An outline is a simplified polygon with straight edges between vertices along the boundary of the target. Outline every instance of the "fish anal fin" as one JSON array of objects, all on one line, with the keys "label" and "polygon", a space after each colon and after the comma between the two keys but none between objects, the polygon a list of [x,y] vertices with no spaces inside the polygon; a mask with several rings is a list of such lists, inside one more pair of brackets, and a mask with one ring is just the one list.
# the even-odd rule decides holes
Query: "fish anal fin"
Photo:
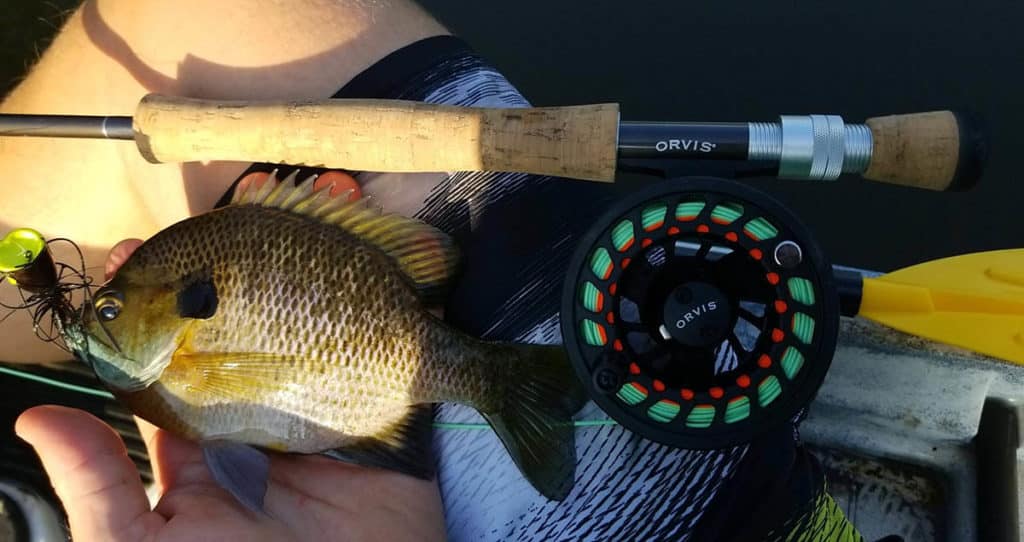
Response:
[{"label": "fish anal fin", "polygon": [[399,472],[421,479],[432,479],[435,472],[432,444],[433,407],[429,405],[418,405],[410,408],[408,414],[397,424],[383,435],[375,437],[365,437],[348,446],[324,452],[321,454],[338,460],[363,466],[380,468]]},{"label": "fish anal fin", "polygon": [[419,220],[390,213],[383,213],[366,198],[348,201],[348,193],[331,197],[332,183],[315,189],[316,175],[294,184],[289,180],[277,181],[276,170],[264,184],[248,183],[239,185],[232,199],[231,205],[256,205],[275,208],[302,215],[340,228],[374,246],[391,257],[413,286],[426,297],[434,296],[449,283],[457,270],[459,259],[458,249],[447,234]]}]

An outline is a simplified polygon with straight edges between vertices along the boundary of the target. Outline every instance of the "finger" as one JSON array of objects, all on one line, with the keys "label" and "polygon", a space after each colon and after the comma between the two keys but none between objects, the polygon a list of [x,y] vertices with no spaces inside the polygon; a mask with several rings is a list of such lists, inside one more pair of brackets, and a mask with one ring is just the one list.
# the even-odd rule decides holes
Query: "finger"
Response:
[{"label": "finger", "polygon": [[[351,509],[368,509],[377,506],[377,502],[393,500],[412,510],[428,510],[437,512],[435,505],[440,502],[437,479],[425,480],[389,470],[355,465],[317,455],[273,454],[271,458],[271,483],[268,489],[267,500],[273,500],[273,493],[282,492],[275,497],[284,498],[290,493],[296,492],[306,497],[337,506],[348,504]],[[362,495],[364,500],[352,502],[355,495]]]},{"label": "finger", "polygon": [[105,280],[110,280],[116,271],[143,242],[141,239],[136,239],[132,238],[123,240],[117,243],[109,252],[105,265]]},{"label": "finger", "polygon": [[351,191],[348,197],[348,201],[354,201],[362,197],[361,190],[359,185],[352,176],[340,171],[331,170],[319,175],[314,183],[313,190],[316,191],[333,184],[330,195],[335,197],[348,191]]},{"label": "finger", "polygon": [[239,181],[235,190],[236,193],[240,193],[249,188],[250,185],[254,185],[255,188],[260,188],[269,179],[270,174],[266,172],[253,172],[246,175],[241,179]]},{"label": "finger", "polygon": [[158,495],[163,495],[166,490],[178,484],[184,484],[208,482],[212,480],[203,464],[202,452],[198,445],[160,429],[137,416],[135,419],[151,460],[154,478]]},{"label": "finger", "polygon": [[410,529],[415,530],[421,540],[444,540],[444,513],[437,480],[423,480],[388,470],[357,466],[315,455],[306,456],[274,454],[272,458],[271,479],[265,500],[265,506],[269,514],[302,534],[310,526],[307,518],[310,514],[323,517],[344,526],[352,540],[384,540],[407,539]]},{"label": "finger", "polygon": [[127,455],[123,441],[108,425],[84,411],[56,406],[40,406],[26,411],[18,418],[15,428],[16,434],[31,444],[38,454],[59,498],[67,511],[73,538],[77,540],[141,540],[150,536],[166,522],[162,517],[151,511],[138,471]]}]

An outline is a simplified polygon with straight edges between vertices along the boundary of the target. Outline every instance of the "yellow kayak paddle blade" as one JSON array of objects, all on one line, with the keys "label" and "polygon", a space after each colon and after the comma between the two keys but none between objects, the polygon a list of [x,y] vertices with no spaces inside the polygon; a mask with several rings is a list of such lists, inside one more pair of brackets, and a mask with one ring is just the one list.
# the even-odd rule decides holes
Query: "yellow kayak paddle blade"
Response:
[{"label": "yellow kayak paddle blade", "polygon": [[968,254],[932,261],[906,268],[875,278],[865,278],[859,315],[898,330],[935,341],[957,346],[1024,366],[1024,248]]}]

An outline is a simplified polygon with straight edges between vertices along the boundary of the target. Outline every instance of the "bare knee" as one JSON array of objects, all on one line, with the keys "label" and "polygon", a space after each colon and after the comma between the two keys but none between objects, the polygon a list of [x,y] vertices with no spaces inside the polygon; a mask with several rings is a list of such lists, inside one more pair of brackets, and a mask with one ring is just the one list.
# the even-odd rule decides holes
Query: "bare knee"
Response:
[{"label": "bare knee", "polygon": [[448,33],[441,25],[410,0],[180,0],[173,2],[154,0],[87,0],[75,13],[26,81],[14,92],[5,105],[15,109],[24,104],[50,104],[60,95],[66,113],[90,110],[125,113],[147,92],[217,99],[246,99],[327,97],[361,71],[389,53],[422,38]]},{"label": "bare knee", "polygon": [[82,26],[91,43],[133,75],[148,91],[209,98],[240,98],[244,99],[328,96],[358,73],[392,51],[419,39],[444,33],[445,29],[413,3],[406,0],[367,1],[363,0],[221,0],[137,1],[91,0],[82,7]]}]

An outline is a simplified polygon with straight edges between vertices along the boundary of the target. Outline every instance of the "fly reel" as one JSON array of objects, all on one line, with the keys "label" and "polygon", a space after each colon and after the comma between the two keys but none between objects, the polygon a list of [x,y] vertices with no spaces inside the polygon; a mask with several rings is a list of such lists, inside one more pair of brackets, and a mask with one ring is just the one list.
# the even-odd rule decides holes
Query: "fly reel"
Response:
[{"label": "fly reel", "polygon": [[564,290],[561,321],[564,346],[590,397],[619,424],[651,440],[688,449],[722,448],[742,444],[794,418],[814,397],[831,363],[838,331],[839,307],[831,267],[810,234],[792,213],[767,195],[736,182],[710,178],[686,178],[643,190],[614,205],[587,233],[573,257]]}]

